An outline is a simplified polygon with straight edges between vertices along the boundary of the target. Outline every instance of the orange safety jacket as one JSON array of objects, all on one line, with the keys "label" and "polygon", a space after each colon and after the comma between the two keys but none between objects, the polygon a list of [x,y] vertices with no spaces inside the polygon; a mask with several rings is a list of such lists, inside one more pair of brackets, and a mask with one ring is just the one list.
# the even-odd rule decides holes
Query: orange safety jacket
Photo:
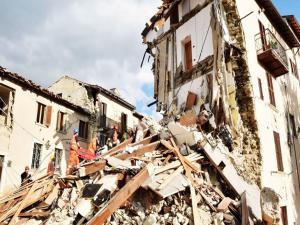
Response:
[{"label": "orange safety jacket", "polygon": [[95,138],[93,138],[89,145],[88,149],[91,153],[95,154],[95,153],[97,149],[97,139]]},{"label": "orange safety jacket", "polygon": [[79,148],[78,144],[77,137],[76,135],[73,135],[70,145],[70,150],[72,150],[77,151]]}]

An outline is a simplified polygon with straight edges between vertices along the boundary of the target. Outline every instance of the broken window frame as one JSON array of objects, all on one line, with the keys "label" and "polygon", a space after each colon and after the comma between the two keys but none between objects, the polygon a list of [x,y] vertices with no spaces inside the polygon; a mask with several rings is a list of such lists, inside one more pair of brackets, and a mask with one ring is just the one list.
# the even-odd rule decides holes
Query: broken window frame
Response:
[{"label": "broken window frame", "polygon": [[78,137],[85,139],[89,138],[88,137],[88,122],[87,122],[80,120],[79,121],[79,130]]},{"label": "broken window frame", "polygon": [[31,169],[38,169],[40,167],[41,161],[42,148],[42,144],[36,143],[35,141],[33,148],[32,161],[31,165]]},{"label": "broken window frame", "polygon": [[280,137],[279,133],[278,133],[274,131],[273,132],[275,148],[277,163],[277,167],[278,171],[279,171],[283,172],[284,170],[282,155],[281,146]]},{"label": "broken window frame", "polygon": [[276,107],[276,103],[274,90],[273,85],[273,77],[270,73],[266,73],[267,75],[267,80],[269,93],[270,103],[272,105],[275,107]]}]

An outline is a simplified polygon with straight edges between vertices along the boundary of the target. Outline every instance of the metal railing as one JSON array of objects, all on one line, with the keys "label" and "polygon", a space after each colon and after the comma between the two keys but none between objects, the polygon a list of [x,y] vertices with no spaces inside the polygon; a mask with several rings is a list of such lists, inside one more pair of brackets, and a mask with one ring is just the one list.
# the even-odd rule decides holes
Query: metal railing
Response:
[{"label": "metal railing", "polygon": [[255,35],[256,50],[258,55],[262,53],[271,49],[274,52],[278,55],[282,62],[287,68],[288,64],[286,53],[284,48],[280,43],[272,32],[268,29],[266,29],[264,34],[259,33]]}]

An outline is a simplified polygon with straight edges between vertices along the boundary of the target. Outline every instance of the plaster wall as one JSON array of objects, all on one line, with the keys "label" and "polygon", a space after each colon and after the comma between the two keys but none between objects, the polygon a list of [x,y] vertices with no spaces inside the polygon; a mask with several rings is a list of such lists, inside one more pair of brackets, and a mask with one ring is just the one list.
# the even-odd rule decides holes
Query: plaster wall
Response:
[{"label": "plaster wall", "polygon": [[[12,88],[15,92],[14,102],[12,110],[13,114],[13,126],[10,132],[9,144],[7,148],[0,148],[0,154],[5,156],[4,168],[2,172],[1,189],[3,191],[14,186],[18,186],[20,183],[20,174],[23,172],[26,165],[31,166],[34,143],[42,144],[41,161],[40,169],[29,171],[34,175],[46,174],[46,170],[49,159],[55,148],[62,149],[61,173],[65,173],[66,169],[66,163],[68,159],[69,151],[69,145],[72,134],[72,129],[79,126],[79,120],[88,121],[88,117],[77,113],[66,107],[56,103],[29,90],[23,88],[7,80],[3,80],[0,82]],[[49,128],[36,122],[38,102],[48,106],[52,106],[52,111],[51,122]],[[65,112],[66,114],[66,123],[67,131],[62,133],[56,131],[57,115],[58,111]],[[87,148],[87,140],[80,139],[80,143],[83,148]],[[11,160],[11,166],[7,167],[8,160]],[[2,132],[0,137],[3,138]]]},{"label": "plaster wall", "polygon": [[[261,144],[261,152],[263,160],[262,183],[263,187],[269,187],[275,190],[280,196],[280,206],[287,206],[289,220],[289,224],[300,223],[300,207],[299,182],[297,177],[296,160],[299,162],[300,151],[299,146],[299,136],[295,137],[295,148],[298,158],[295,157],[294,150],[289,147],[288,142],[288,126],[286,116],[287,108],[289,113],[294,115],[295,119],[296,127],[299,127],[300,116],[299,112],[300,98],[299,80],[291,72],[290,63],[289,66],[290,72],[276,79],[272,78],[276,104],[276,108],[270,104],[270,100],[266,72],[258,62],[257,57],[255,43],[255,35],[259,33],[259,29],[258,20],[264,24],[265,28],[269,28],[275,35],[286,50],[287,57],[293,59],[294,57],[287,45],[275,30],[270,22],[260,10],[255,1],[250,1],[245,4],[243,0],[237,0],[237,4],[240,16],[242,17],[252,11],[254,12],[242,21],[246,44],[246,52],[248,60],[249,69],[251,76],[253,88],[253,96],[255,100],[255,112],[257,116],[259,133]],[[277,163],[273,131],[279,133],[280,137],[281,149],[283,161],[284,172],[279,172],[277,168]],[[262,85],[263,99],[260,98],[260,94],[258,82],[258,78],[261,78]]]}]

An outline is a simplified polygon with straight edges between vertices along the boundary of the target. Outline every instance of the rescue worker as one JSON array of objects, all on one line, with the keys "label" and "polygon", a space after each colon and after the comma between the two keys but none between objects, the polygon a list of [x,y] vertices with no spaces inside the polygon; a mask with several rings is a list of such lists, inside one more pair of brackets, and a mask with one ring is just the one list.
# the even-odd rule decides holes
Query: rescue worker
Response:
[{"label": "rescue worker", "polygon": [[47,175],[52,176],[54,174],[55,168],[55,156],[52,154],[50,157],[50,162],[49,160],[47,171]]},{"label": "rescue worker", "polygon": [[113,135],[113,147],[117,146],[120,142],[118,138],[118,131],[117,133],[118,129],[118,127],[119,126],[115,125],[113,127],[114,132]]},{"label": "rescue worker", "polygon": [[98,148],[98,144],[99,144],[97,135],[95,135],[94,139],[93,137],[90,143],[88,148],[89,152],[93,154],[94,156],[96,152],[96,151]]},{"label": "rescue worker", "polygon": [[77,151],[80,149],[80,145],[78,141],[78,132],[79,132],[78,128],[74,128],[73,131],[73,136],[71,140],[70,147],[69,158],[67,170],[67,175],[72,174],[73,170],[77,168],[79,165],[79,159]]},{"label": "rescue worker", "polygon": [[23,185],[27,183],[31,182],[31,174],[29,172],[29,166],[25,166],[25,170],[21,175],[21,185]]}]

